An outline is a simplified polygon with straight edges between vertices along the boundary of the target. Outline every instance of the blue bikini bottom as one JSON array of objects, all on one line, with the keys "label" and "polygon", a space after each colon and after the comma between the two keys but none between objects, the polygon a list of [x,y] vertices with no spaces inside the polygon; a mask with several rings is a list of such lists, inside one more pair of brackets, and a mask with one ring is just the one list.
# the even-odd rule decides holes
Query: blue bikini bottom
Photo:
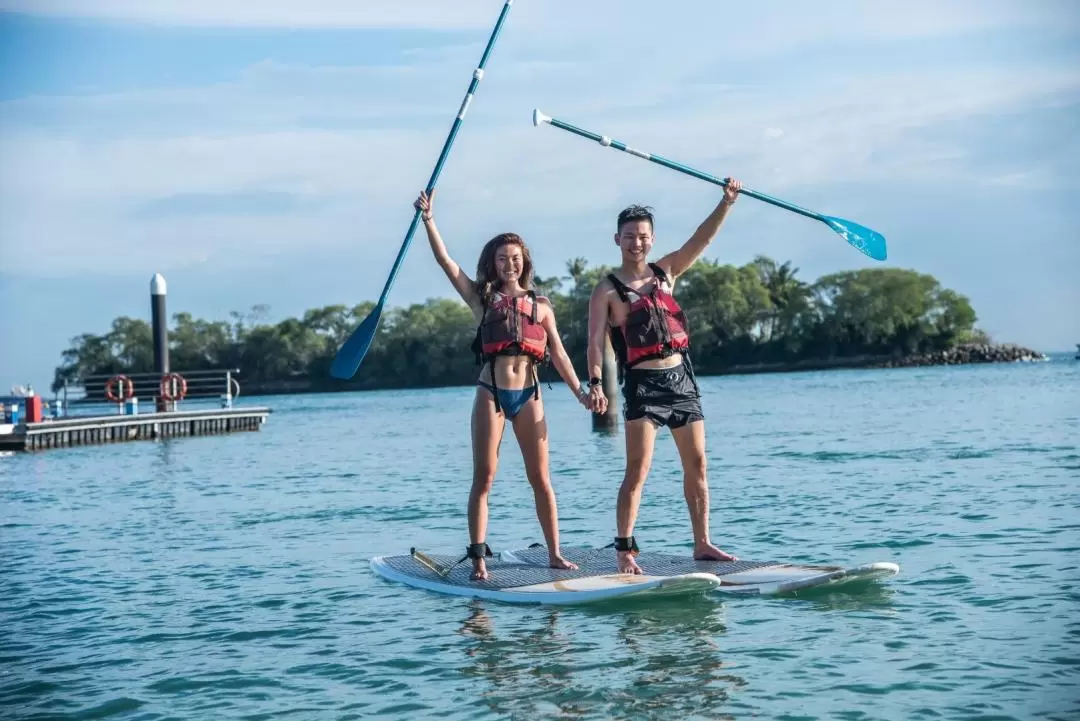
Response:
[{"label": "blue bikini bottom", "polygon": [[533,385],[520,389],[497,389],[493,386],[479,380],[478,385],[485,388],[498,397],[498,403],[502,408],[509,419],[513,419],[521,409],[537,392],[537,385]]}]

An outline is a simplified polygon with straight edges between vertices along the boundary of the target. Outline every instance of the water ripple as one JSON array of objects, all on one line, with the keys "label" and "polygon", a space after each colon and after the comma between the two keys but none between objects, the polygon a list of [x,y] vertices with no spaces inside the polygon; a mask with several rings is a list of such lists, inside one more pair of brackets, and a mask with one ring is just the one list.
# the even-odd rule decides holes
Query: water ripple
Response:
[{"label": "water ripple", "polygon": [[[703,379],[714,541],[744,557],[856,563],[887,558],[902,563],[903,575],[888,584],[780,599],[709,598],[554,609],[497,605],[412,591],[373,576],[368,558],[418,547],[463,550],[471,464],[468,429],[469,388],[270,399],[276,413],[262,432],[251,434],[66,450],[0,459],[0,624],[0,705],[11,719],[128,719],[608,718],[1075,719],[1080,673],[1078,463],[1080,422],[1063,389],[1080,385],[1074,365],[1027,364],[1005,367],[818,373]],[[552,472],[566,544],[608,544],[623,467],[621,435],[588,434],[588,418],[564,394],[548,393]],[[635,535],[651,548],[685,553],[691,546],[679,464],[670,435],[660,435]],[[489,541],[496,549],[529,544],[541,536],[516,442],[507,433],[492,494]]]}]

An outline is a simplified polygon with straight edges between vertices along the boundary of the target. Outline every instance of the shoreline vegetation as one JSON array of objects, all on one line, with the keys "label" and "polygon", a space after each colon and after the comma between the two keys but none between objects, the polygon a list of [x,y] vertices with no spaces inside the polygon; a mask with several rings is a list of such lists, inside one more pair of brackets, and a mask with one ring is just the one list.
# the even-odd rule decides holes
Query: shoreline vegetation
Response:
[{"label": "shoreline vegetation", "polygon": [[[798,269],[761,255],[741,267],[702,259],[678,280],[676,296],[689,318],[694,369],[699,376],[862,368],[886,368],[1045,360],[1043,353],[1012,344],[997,344],[975,326],[977,316],[967,297],[944,287],[932,276],[906,269],[870,268],[827,274],[810,283],[797,278]],[[267,323],[268,306],[255,306],[246,314],[231,312],[229,321],[207,321],[177,312],[169,329],[170,367],[179,372],[237,367],[245,396],[320,392],[460,386],[474,384],[479,369],[470,347],[476,330],[472,314],[461,301],[432,297],[423,303],[386,309],[370,351],[353,380],[341,382],[328,374],[337,349],[374,306],[374,302],[309,309],[302,317]],[[154,368],[152,327],[146,320],[119,316],[104,335],[85,333],[74,338],[55,371],[53,393],[90,375],[149,372]],[[585,367],[588,301],[594,284],[611,269],[610,265],[591,268],[580,258],[567,262],[566,277],[536,277],[536,290],[551,299],[566,349],[580,373]],[[553,369],[542,369],[541,382],[557,379]]]}]

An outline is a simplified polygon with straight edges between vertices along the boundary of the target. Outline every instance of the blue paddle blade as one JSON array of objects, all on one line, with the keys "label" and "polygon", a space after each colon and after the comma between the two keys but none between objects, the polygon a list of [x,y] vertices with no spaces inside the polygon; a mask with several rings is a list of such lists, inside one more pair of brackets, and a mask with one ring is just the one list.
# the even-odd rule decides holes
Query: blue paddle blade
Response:
[{"label": "blue paddle blade", "polygon": [[883,261],[887,258],[886,240],[880,233],[852,221],[829,216],[822,216],[825,222],[851,245],[864,254],[876,260]]},{"label": "blue paddle blade", "polygon": [[369,349],[375,337],[383,306],[379,303],[357,328],[339,350],[335,357],[331,366],[330,373],[332,377],[343,380],[352,378]]}]

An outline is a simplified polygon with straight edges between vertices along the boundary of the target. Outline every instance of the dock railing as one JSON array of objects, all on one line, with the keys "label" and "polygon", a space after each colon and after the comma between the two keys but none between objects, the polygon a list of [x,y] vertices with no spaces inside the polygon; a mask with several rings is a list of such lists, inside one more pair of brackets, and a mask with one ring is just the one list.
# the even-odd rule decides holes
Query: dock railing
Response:
[{"label": "dock railing", "polygon": [[226,368],[188,371],[121,373],[91,375],[65,382],[55,397],[54,404],[60,412],[54,412],[54,417],[67,417],[69,409],[91,406],[111,405],[121,414],[136,413],[139,405],[148,406],[158,412],[176,411],[192,401],[203,401],[200,405],[209,405],[208,401],[223,408],[232,408],[233,402],[240,394],[240,385],[236,376],[240,370]]}]

